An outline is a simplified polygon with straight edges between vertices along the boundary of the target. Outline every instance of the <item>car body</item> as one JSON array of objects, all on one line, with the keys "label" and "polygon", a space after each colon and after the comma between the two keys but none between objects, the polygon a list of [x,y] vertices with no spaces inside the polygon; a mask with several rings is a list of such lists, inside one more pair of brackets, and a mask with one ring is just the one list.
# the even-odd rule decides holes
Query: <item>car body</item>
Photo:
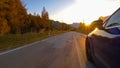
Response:
[{"label": "car body", "polygon": [[103,28],[101,28],[99,27],[94,30],[89,34],[88,35],[86,38],[86,49],[87,59],[91,61],[99,68],[120,68],[120,8],[110,16],[104,23],[101,27]]}]

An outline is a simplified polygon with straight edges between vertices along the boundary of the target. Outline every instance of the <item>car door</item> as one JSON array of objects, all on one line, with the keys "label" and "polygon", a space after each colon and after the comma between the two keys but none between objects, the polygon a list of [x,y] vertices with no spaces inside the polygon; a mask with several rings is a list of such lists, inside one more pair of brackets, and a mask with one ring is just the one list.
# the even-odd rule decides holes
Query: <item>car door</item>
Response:
[{"label": "car door", "polygon": [[106,21],[104,25],[103,24],[104,29],[96,29],[93,33],[92,38],[94,53],[95,62],[96,62],[99,66],[101,62],[103,65],[103,67],[112,68],[120,68],[120,9],[119,9],[112,15],[111,16],[107,21],[106,19]]}]

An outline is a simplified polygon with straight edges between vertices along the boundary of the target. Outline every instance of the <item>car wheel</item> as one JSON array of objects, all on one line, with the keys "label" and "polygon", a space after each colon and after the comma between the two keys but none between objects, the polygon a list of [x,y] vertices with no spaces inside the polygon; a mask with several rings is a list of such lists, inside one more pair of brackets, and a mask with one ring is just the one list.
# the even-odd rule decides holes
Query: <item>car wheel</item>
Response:
[{"label": "car wheel", "polygon": [[88,39],[86,39],[86,52],[87,60],[93,62],[91,52],[90,44]]}]

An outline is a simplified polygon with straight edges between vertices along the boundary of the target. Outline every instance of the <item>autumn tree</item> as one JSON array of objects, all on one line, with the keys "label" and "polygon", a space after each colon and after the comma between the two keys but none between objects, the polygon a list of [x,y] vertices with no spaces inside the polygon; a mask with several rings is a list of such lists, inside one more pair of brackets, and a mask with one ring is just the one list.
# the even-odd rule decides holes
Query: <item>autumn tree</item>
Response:
[{"label": "autumn tree", "polygon": [[81,32],[85,32],[85,23],[84,22],[80,22],[79,24],[78,31]]},{"label": "autumn tree", "polygon": [[48,13],[45,8],[46,7],[43,7],[42,14],[41,13],[42,22],[42,26],[47,30],[51,29],[50,28],[50,22]]},{"label": "autumn tree", "polygon": [[26,24],[25,20],[27,15],[26,9],[25,9],[23,5],[22,7],[22,4],[20,0],[9,0],[8,3],[10,7],[8,15],[8,20],[11,27],[11,33],[18,33],[18,34],[23,32],[24,29],[22,28],[24,28]]},{"label": "autumn tree", "polygon": [[26,9],[25,9],[20,0],[1,0],[0,3],[0,17],[2,21],[0,22],[5,24],[6,21],[6,26],[7,28],[7,24],[10,28],[10,33],[22,33],[26,24],[25,20],[27,15]]},{"label": "autumn tree", "polygon": [[6,19],[2,18],[0,18],[0,35],[3,35],[9,33],[10,29],[10,25],[9,27],[8,22]]},{"label": "autumn tree", "polygon": [[9,23],[7,19],[8,14],[9,12],[8,13],[10,6],[8,5],[8,1],[10,0],[1,0],[0,3],[0,34],[2,34],[2,35],[10,32],[10,26],[7,24]]},{"label": "autumn tree", "polygon": [[67,24],[63,22],[59,25],[61,25],[61,30],[69,30],[71,27]]}]

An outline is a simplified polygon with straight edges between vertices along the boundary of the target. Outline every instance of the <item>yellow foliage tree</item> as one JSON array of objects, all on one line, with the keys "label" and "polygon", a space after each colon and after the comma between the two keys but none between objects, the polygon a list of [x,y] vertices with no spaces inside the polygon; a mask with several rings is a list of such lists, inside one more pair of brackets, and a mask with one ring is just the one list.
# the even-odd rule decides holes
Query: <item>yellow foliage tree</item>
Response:
[{"label": "yellow foliage tree", "polygon": [[6,34],[10,32],[10,28],[9,25],[8,25],[6,20],[1,18],[0,19],[0,35],[2,35]]}]

